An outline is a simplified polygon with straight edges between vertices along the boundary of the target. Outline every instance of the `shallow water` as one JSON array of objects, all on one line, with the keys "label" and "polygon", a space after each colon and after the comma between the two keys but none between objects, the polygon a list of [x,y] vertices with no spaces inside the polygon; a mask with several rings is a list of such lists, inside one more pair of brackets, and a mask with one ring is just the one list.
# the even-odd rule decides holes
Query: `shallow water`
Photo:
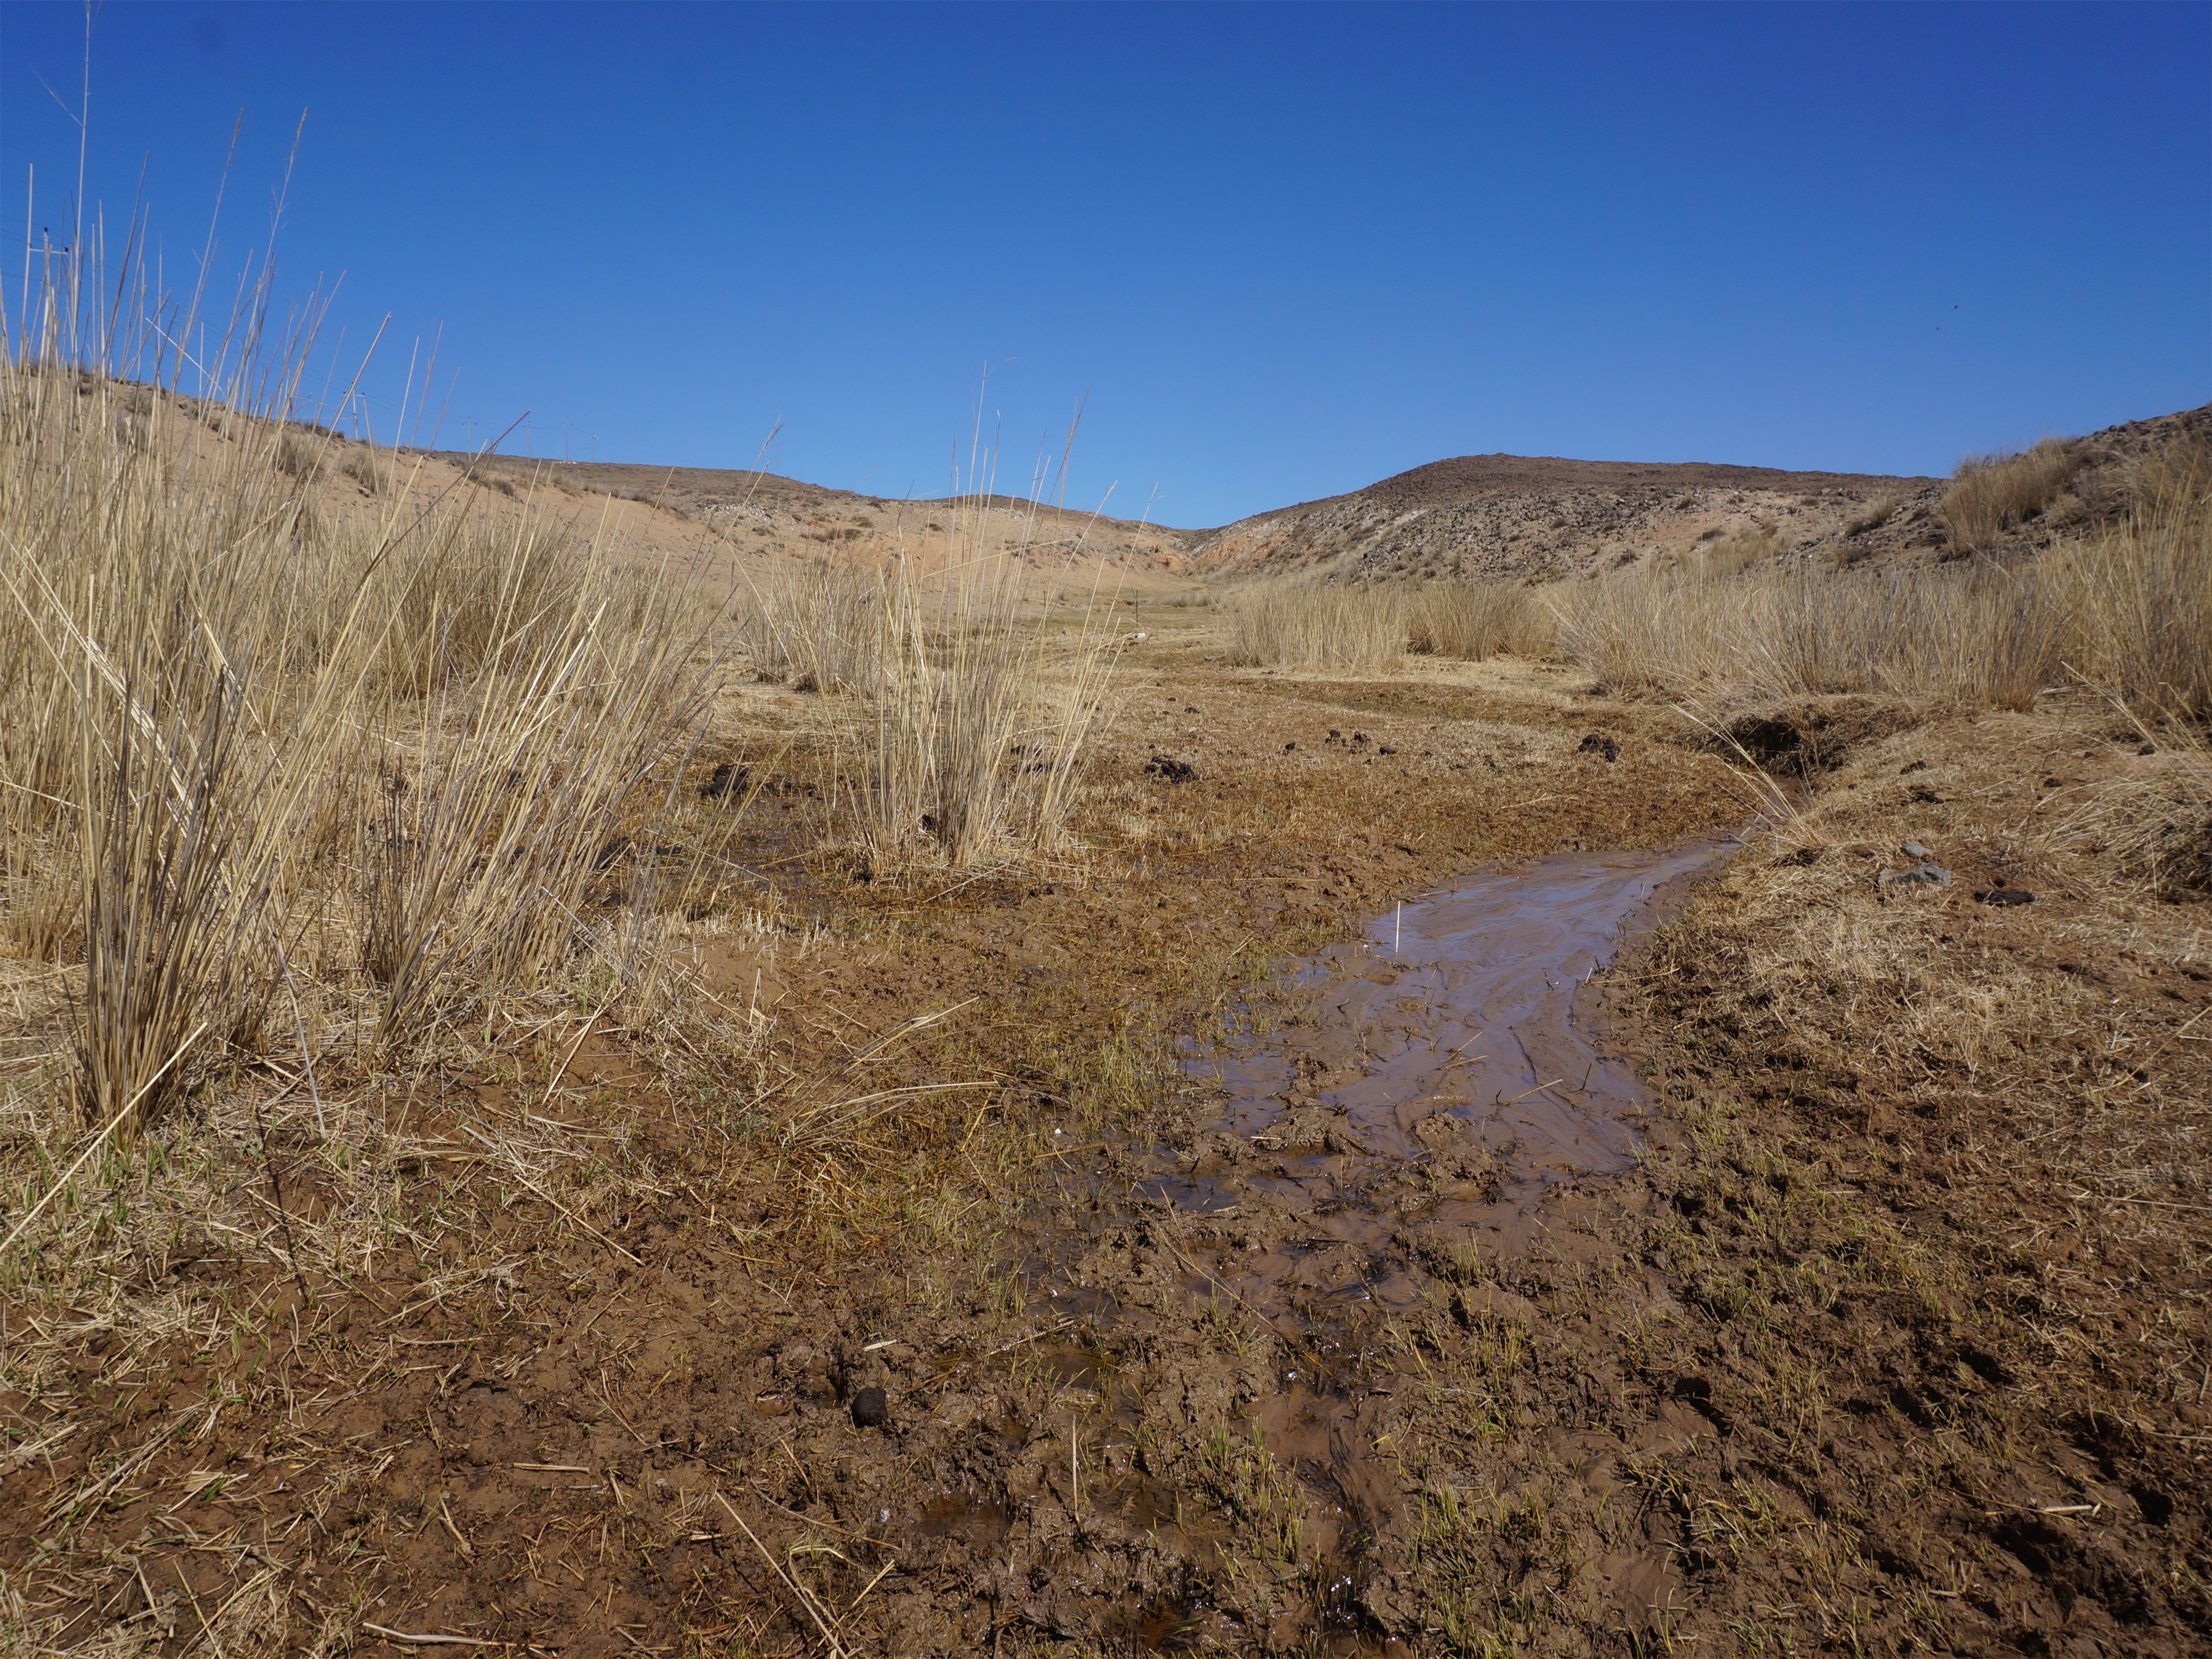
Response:
[{"label": "shallow water", "polygon": [[[1093,1431],[1102,1451],[1133,1439],[1146,1423],[1176,1438],[1213,1431],[1189,1402],[1222,1399],[1243,1339],[1225,1352],[1215,1324],[1273,1334],[1267,1377],[1237,1376],[1236,1435],[1255,1434],[1304,1489],[1300,1559],[1310,1563],[1316,1601],[1304,1615],[1333,1653],[1375,1650],[1338,1593],[1364,1574],[1365,1548],[1404,1504],[1403,1469],[1376,1437],[1396,1395],[1434,1383],[1403,1375],[1387,1328],[1457,1285],[1481,1281],[1477,1298],[1502,1292],[1539,1244],[1566,1271],[1589,1244],[1571,1236],[1573,1215],[1599,1200],[1560,1183],[1630,1166],[1650,1097],[1577,1000],[1590,976],[1679,905],[1692,878],[1715,866],[1735,844],[1711,840],[1661,850],[1572,854],[1476,872],[1373,919],[1360,939],[1294,964],[1262,1030],[1214,1047],[1188,1046],[1182,1073],[1216,1103],[1195,1133],[1168,1144],[1101,1152],[1094,1170],[1070,1176],[1086,1194],[1028,1261],[1038,1310],[1091,1328],[1081,1352],[1047,1362],[1127,1410],[1107,1410]],[[1146,1515],[1177,1516],[1168,1538],[1218,1507],[1205,1491],[1148,1494]],[[1150,1398],[1134,1396],[1105,1355],[1139,1340]],[[1129,1632],[1140,1647],[1167,1640],[1139,1620]],[[940,1524],[971,1525],[956,1503]]]},{"label": "shallow water", "polygon": [[1577,1018],[1577,993],[1630,934],[1656,925],[1655,897],[1723,858],[1734,844],[1704,841],[1667,849],[1569,854],[1473,874],[1370,921],[1363,939],[1306,960],[1290,975],[1294,1017],[1273,1035],[1186,1058],[1186,1075],[1217,1086],[1225,1098],[1213,1127],[1267,1144],[1271,1131],[1297,1106],[1345,1112],[1358,1146],[1371,1155],[1419,1156],[1413,1132],[1423,1119],[1444,1113],[1468,1124],[1522,1176],[1615,1172],[1631,1163],[1637,1140],[1626,1121],[1650,1099],[1631,1069]]}]

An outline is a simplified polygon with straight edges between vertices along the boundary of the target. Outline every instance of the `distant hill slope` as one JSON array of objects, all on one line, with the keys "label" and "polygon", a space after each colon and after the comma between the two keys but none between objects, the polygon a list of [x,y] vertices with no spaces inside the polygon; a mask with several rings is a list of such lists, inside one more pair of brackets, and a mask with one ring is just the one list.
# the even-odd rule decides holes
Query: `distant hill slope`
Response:
[{"label": "distant hill slope", "polygon": [[[477,461],[477,477],[516,488],[548,485],[574,494],[591,493],[652,504],[708,528],[743,551],[788,556],[832,551],[882,558],[903,550],[931,565],[951,551],[956,503],[936,500],[898,501],[820,486],[763,472],[610,463],[567,462],[489,455]],[[1170,577],[1186,568],[1192,532],[1026,503],[1018,498],[994,495],[990,501],[992,545],[1026,544],[1033,562],[1090,567],[1101,561],[1120,580],[1146,586],[1147,579]],[[465,466],[470,457],[448,452],[439,459]]]},{"label": "distant hill slope", "polygon": [[1722,535],[1766,527],[1799,542],[1835,533],[1879,500],[1895,497],[1900,531],[1917,526],[1924,536],[1944,483],[1934,478],[1780,471],[1727,465],[1599,462],[1498,454],[1449,459],[1407,471],[1349,494],[1261,514],[1199,538],[1190,551],[1194,568],[1212,574],[1313,568],[1339,574],[1497,577],[1556,576],[1689,549]]},{"label": "distant hill slope", "polygon": [[[1725,537],[1743,537],[1780,555],[1850,564],[1946,557],[1953,553],[1939,514],[1948,479],[1777,470],[1724,465],[1601,462],[1498,454],[1449,459],[1411,470],[1348,494],[1267,512],[1190,538],[1188,563],[1194,574],[1227,575],[1301,571],[1347,577],[1546,578],[1678,557]],[[2212,404],[2106,428],[2074,442],[2081,465],[2069,486],[2036,518],[2008,532],[1989,550],[2001,556],[2025,554],[2054,538],[2117,516],[2136,495],[2132,469],[2178,443],[2212,451]]]}]

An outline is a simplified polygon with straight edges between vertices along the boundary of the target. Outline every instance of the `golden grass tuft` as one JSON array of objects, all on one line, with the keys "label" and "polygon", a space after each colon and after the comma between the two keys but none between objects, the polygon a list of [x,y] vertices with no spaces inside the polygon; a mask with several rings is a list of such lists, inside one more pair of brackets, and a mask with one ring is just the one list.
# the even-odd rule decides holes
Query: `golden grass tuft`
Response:
[{"label": "golden grass tuft", "polygon": [[[502,542],[471,541],[463,513],[431,503],[343,533],[313,526],[296,487],[305,434],[255,411],[246,388],[273,387],[272,407],[287,406],[302,361],[239,368],[223,398],[190,401],[72,367],[57,325],[0,362],[0,839],[7,849],[3,936],[13,949],[61,967],[73,989],[65,1032],[82,1115],[100,1126],[149,1120],[210,1074],[295,1041],[270,1022],[313,978],[359,976],[378,993],[368,1021],[390,1048],[477,1000],[539,978],[583,948],[585,894],[603,848],[647,799],[649,775],[695,726],[708,672],[678,587],[629,574],[605,548],[564,546],[525,514]],[[412,489],[378,459],[380,489]]]},{"label": "golden grass tuft", "polygon": [[1425,585],[1414,594],[1408,609],[1407,647],[1415,653],[1477,662],[1501,654],[1534,658],[1548,653],[1554,641],[1553,617],[1527,584],[1505,582],[1452,581]]},{"label": "golden grass tuft", "polygon": [[1358,672],[1380,672],[1395,665],[1406,649],[1408,601],[1405,589],[1389,586],[1328,583],[1297,579],[1249,585],[1229,599],[1231,638],[1228,659],[1236,664]]},{"label": "golden grass tuft", "polygon": [[2007,531],[2042,514],[2074,480],[2087,461],[2084,447],[2074,440],[2047,439],[2024,451],[1968,456],[1960,463],[1939,513],[1954,549],[1967,553],[1984,551]]}]

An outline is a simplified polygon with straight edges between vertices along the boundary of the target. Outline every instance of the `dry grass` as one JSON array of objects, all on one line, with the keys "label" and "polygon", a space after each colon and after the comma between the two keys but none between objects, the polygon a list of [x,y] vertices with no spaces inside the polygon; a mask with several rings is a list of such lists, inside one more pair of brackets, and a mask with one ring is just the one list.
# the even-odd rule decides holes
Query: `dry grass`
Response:
[{"label": "dry grass", "polygon": [[816,559],[797,566],[780,566],[749,581],[749,601],[737,613],[740,636],[761,678],[790,682],[797,690],[874,695],[889,683],[894,651],[894,597],[885,573],[858,562]]},{"label": "dry grass", "polygon": [[1694,580],[1711,580],[1739,574],[1778,554],[1786,546],[1786,538],[1778,526],[1761,523],[1743,527],[1699,544],[1694,550],[1676,556],[1668,563],[1674,572]]},{"label": "dry grass", "polygon": [[1984,550],[2007,531],[2040,514],[2073,481],[2087,460],[2081,446],[2072,440],[2047,439],[2022,452],[1967,457],[1960,462],[1939,512],[1954,549],[1969,553]]},{"label": "dry grass", "polygon": [[1395,665],[1407,647],[1408,599],[1404,589],[1378,585],[1359,586],[1297,580],[1257,583],[1233,594],[1229,602],[1231,637],[1228,659],[1236,664],[1359,672],[1383,672]]},{"label": "dry grass", "polygon": [[1560,647],[1614,692],[1692,698],[1721,708],[1777,703],[1811,695],[1871,692],[1946,706],[2027,708],[2039,695],[2086,684],[2131,702],[2198,718],[2212,710],[2212,522],[2197,497],[2140,511],[2115,528],[2050,550],[2033,562],[2002,569],[1982,565],[1855,572],[1764,568],[1722,581],[1629,571],[1546,591],[1559,616]]},{"label": "dry grass", "polygon": [[1894,517],[1900,506],[1899,498],[1893,493],[1886,493],[1876,497],[1860,511],[1848,518],[1843,528],[1847,538],[1862,535],[1887,524]]},{"label": "dry grass", "polygon": [[149,1119],[213,1073],[294,1041],[264,1022],[309,980],[362,975],[376,991],[385,1042],[408,1042],[428,1020],[552,971],[580,948],[584,892],[605,848],[645,799],[648,775],[693,726],[708,670],[677,588],[624,574],[605,549],[561,547],[526,518],[501,544],[471,543],[459,512],[395,512],[384,532],[313,532],[298,488],[301,433],[251,412],[249,386],[292,394],[298,362],[239,367],[226,404],[184,401],[68,367],[64,341],[54,331],[0,365],[0,836],[8,849],[4,936],[15,949],[60,968],[72,995],[59,1040],[76,1054],[76,1091],[90,1123]]},{"label": "dry grass", "polygon": [[1526,583],[1440,582],[1420,587],[1410,603],[1407,623],[1408,647],[1415,653],[1477,662],[1500,654],[1534,658],[1548,653],[1554,643],[1553,617]]},{"label": "dry grass", "polygon": [[927,586],[902,563],[881,586],[888,647],[879,690],[863,711],[856,812],[870,859],[890,868],[939,862],[957,867],[1066,855],[1073,849],[1068,830],[1085,754],[1101,726],[1120,641],[1109,601],[1096,597],[1063,617],[1049,602],[1030,605],[1024,589],[1024,562],[1018,550],[978,550],[940,581]]},{"label": "dry grass", "polygon": [[2136,777],[2089,794],[2060,820],[2049,836],[2054,848],[2110,856],[2113,865],[2151,897],[2178,902],[2212,901],[2212,745],[2202,729],[2186,721],[2138,722],[2146,750],[2154,753]]}]

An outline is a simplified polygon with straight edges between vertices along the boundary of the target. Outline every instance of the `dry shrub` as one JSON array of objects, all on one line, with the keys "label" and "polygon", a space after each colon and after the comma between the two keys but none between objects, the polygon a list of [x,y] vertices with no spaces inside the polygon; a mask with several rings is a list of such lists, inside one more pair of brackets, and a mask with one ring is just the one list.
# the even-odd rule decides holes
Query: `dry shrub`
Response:
[{"label": "dry shrub", "polygon": [[2201,510],[2212,490],[2212,432],[2199,430],[2183,433],[2122,464],[2118,478],[2128,501],[2137,511],[2155,514],[2176,512],[2188,514]]},{"label": "dry shrub", "polygon": [[1385,586],[1286,580],[1259,583],[1235,594],[1231,601],[1231,641],[1228,659],[1236,664],[1362,672],[1384,672],[1397,663],[1406,647],[1408,602],[1404,590]]},{"label": "dry shrub", "polygon": [[1553,644],[1553,617],[1524,583],[1453,581],[1427,585],[1419,590],[1410,604],[1407,623],[1408,647],[1414,652],[1477,662],[1501,653],[1530,658],[1545,654]]},{"label": "dry shrub", "polygon": [[2041,514],[2074,480],[2087,459],[2082,446],[2073,440],[2047,439],[2022,452],[1967,457],[1960,463],[1939,513],[1954,546],[1963,552],[1984,551],[2008,530]]},{"label": "dry shrub", "polygon": [[281,435],[273,454],[274,464],[281,472],[312,483],[321,477],[325,471],[327,444],[321,440],[288,429]]},{"label": "dry shrub", "polygon": [[1706,580],[1738,574],[1782,550],[1786,540],[1777,526],[1760,524],[1737,530],[1701,545],[1681,562],[1686,574]]},{"label": "dry shrub", "polygon": [[365,449],[348,456],[342,469],[345,475],[354,479],[372,496],[380,496],[388,493],[392,487],[391,470],[378,457],[373,449]]}]

